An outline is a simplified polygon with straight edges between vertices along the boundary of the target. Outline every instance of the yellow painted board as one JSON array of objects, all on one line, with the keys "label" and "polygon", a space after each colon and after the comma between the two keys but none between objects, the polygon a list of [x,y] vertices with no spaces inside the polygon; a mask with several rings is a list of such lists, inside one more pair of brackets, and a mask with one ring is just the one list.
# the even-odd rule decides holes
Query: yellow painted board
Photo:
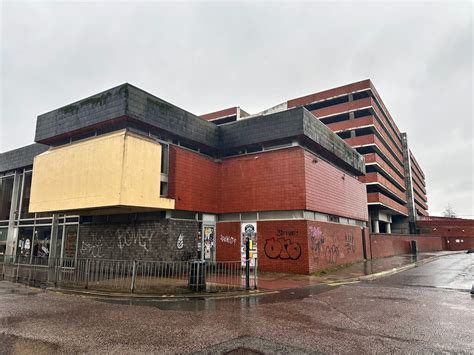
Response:
[{"label": "yellow painted board", "polygon": [[160,197],[161,155],[161,144],[152,140],[129,132],[124,129],[110,134],[94,137],[67,145],[53,148],[37,156],[34,160],[29,212],[44,212],[74,210],[83,210],[117,206],[129,206],[164,209],[174,209],[174,200]]}]

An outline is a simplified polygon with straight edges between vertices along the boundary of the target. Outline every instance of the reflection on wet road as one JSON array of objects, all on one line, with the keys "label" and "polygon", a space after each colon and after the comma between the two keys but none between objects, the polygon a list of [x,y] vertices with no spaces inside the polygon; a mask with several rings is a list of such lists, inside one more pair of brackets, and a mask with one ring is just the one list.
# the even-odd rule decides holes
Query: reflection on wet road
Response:
[{"label": "reflection on wet road", "polygon": [[307,287],[284,290],[277,292],[255,296],[242,297],[238,296],[229,298],[193,298],[171,299],[160,300],[146,299],[117,299],[105,298],[97,299],[98,301],[112,304],[116,304],[140,306],[155,307],[161,310],[186,311],[220,311],[240,309],[244,310],[255,307],[259,305],[298,301],[305,299],[334,288],[334,287],[326,285],[316,285]]},{"label": "reflection on wet road", "polygon": [[93,298],[89,296],[68,295],[34,289],[2,281],[0,285],[0,354],[17,354],[108,353],[237,353],[244,350],[255,353],[398,353],[441,352],[474,353],[472,338],[472,325],[474,321],[474,299],[465,291],[467,276],[472,270],[471,255],[458,254],[444,257],[408,271],[373,281],[341,285],[336,287],[321,285],[283,290],[277,293],[248,297],[236,297],[225,299],[207,299],[201,298],[160,301],[144,299],[122,300]]}]

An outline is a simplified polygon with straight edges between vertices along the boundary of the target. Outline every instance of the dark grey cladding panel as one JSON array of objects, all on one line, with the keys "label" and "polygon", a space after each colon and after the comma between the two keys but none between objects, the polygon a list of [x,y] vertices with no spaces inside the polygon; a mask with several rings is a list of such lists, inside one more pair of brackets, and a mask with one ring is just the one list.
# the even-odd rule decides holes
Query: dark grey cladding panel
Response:
[{"label": "dark grey cladding panel", "polygon": [[304,108],[303,122],[304,120],[304,135],[341,160],[363,174],[365,174],[365,162],[363,158],[359,153],[336,134],[312,114]]},{"label": "dark grey cladding panel", "polygon": [[295,137],[305,137],[317,145],[324,156],[341,161],[343,165],[348,166],[360,173],[365,173],[365,166],[363,158],[358,152],[345,142],[307,110],[301,107],[291,109],[263,116],[258,116],[219,126],[220,136],[220,148],[225,149],[261,143]]},{"label": "dark grey cladding panel", "polygon": [[0,154],[0,172],[4,172],[32,165],[34,157],[44,152],[50,148],[46,145],[40,144],[35,143],[21,148],[5,152]]},{"label": "dark grey cladding panel", "polygon": [[218,126],[220,133],[220,148],[224,149],[260,143],[298,136],[303,134],[303,108],[300,107],[267,115],[248,118],[224,125]]},{"label": "dark grey cladding panel", "polygon": [[35,141],[40,142],[50,138],[80,129],[99,124],[105,121],[123,116],[127,116],[147,124],[169,132],[175,135],[212,147],[216,147],[218,142],[217,130],[215,125],[173,105],[147,93],[129,84],[124,84],[45,114],[38,116]]},{"label": "dark grey cladding panel", "polygon": [[127,83],[79,101],[44,114],[38,116],[37,120],[35,141],[38,142],[73,131],[87,127],[104,121],[125,115],[127,100]]},{"label": "dark grey cladding panel", "polygon": [[305,136],[310,140],[317,143],[331,157],[335,157],[360,172],[365,172],[363,158],[354,150],[303,107],[299,107],[267,115],[254,117],[222,125],[217,126],[129,84],[124,84],[69,105],[39,116],[37,122],[35,141],[44,142],[51,138],[96,125],[108,120],[124,116],[168,132],[175,136],[212,148],[226,149],[295,137]]},{"label": "dark grey cladding panel", "polygon": [[133,86],[129,85],[128,88],[129,94],[129,98],[127,110],[127,116],[169,132],[177,136],[211,147],[217,147],[218,141],[218,134],[216,125],[206,121],[201,118]]}]

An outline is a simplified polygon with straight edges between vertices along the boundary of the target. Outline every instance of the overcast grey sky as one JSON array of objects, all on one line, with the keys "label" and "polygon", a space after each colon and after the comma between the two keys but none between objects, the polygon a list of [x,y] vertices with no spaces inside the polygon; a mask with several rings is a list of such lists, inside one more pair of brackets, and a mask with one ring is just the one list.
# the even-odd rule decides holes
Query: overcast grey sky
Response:
[{"label": "overcast grey sky", "polygon": [[33,143],[36,116],[127,81],[192,113],[199,114],[231,106],[240,106],[249,113],[254,113],[292,98],[368,78],[372,80],[400,129],[407,132],[410,146],[427,177],[428,202],[431,214],[440,214],[449,202],[458,215],[473,217],[473,111],[472,107],[473,11],[472,2],[387,2],[184,2],[174,3],[152,2],[12,2],[2,0],[1,5],[1,35],[0,152]]}]

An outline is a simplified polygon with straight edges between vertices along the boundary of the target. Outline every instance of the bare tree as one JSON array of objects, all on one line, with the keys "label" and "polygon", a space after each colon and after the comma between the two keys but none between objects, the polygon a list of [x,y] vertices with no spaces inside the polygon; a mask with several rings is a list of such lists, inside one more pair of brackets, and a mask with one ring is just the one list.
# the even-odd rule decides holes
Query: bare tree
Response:
[{"label": "bare tree", "polygon": [[456,213],[455,212],[452,208],[450,204],[448,204],[443,212],[443,216],[446,217],[454,218],[456,217]]}]

